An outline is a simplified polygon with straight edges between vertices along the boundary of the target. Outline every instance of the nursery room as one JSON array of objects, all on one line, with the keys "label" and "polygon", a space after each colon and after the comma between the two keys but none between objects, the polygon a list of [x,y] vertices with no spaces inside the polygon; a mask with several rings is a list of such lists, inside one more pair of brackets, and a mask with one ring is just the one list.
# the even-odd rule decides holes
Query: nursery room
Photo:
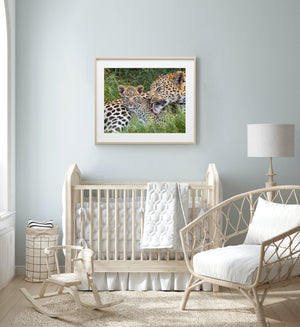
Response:
[{"label": "nursery room", "polygon": [[300,175],[299,171],[300,81],[300,2],[296,0],[186,0],[143,1],[131,0],[0,0],[1,81],[0,89],[0,327],[47,326],[63,327],[82,326],[180,326],[231,327],[300,326]]}]

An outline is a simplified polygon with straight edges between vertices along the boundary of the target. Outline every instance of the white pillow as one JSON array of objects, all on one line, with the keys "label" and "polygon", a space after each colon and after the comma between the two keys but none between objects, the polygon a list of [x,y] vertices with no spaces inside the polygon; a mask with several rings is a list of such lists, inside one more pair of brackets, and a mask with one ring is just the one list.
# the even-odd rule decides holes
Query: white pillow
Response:
[{"label": "white pillow", "polygon": [[[280,204],[272,202],[267,201],[259,197],[257,206],[254,214],[253,219],[249,227],[244,244],[260,244],[264,241],[277,235],[285,232],[291,229],[300,225],[300,205],[290,204]],[[287,239],[279,246],[286,247],[289,245],[289,240]],[[298,238],[295,242],[299,242]]]}]

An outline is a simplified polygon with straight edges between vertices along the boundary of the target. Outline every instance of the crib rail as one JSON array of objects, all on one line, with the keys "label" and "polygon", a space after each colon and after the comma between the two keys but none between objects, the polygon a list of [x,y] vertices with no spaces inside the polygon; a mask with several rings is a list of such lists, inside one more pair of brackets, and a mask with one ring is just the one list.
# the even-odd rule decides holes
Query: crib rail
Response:
[{"label": "crib rail", "polygon": [[[73,190],[122,190],[126,189],[131,190],[146,190],[147,188],[147,183],[149,182],[141,183],[143,184],[133,182],[123,183],[115,183],[97,182],[99,183],[93,182],[84,182],[87,184],[82,184],[73,186]],[[199,189],[207,190],[211,190],[214,188],[210,185],[208,185],[204,182],[189,182],[183,181],[180,183],[185,183],[189,184],[189,189],[192,190],[201,190]]]},{"label": "crib rail", "polygon": [[[182,252],[175,252],[171,250],[144,250],[140,248],[139,243],[143,235],[144,223],[144,215],[147,187],[147,182],[91,182],[81,181],[81,173],[75,164],[70,170],[70,174],[66,178],[65,184],[66,192],[65,207],[66,217],[65,232],[66,244],[76,244],[79,238],[83,238],[94,252],[96,259],[94,263],[95,271],[102,272],[180,272],[187,271]],[[189,186],[190,220],[196,219],[198,207],[210,209],[216,202],[216,179],[211,176],[217,174],[214,164],[209,167],[207,180],[198,182],[186,182]],[[66,257],[66,271],[72,271],[71,263]]]}]

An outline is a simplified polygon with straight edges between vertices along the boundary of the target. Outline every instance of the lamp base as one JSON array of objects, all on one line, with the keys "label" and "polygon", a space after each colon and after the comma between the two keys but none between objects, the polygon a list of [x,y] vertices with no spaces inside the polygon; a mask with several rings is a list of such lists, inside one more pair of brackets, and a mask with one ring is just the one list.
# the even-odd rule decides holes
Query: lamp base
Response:
[{"label": "lamp base", "polygon": [[276,182],[272,182],[268,181],[269,182],[265,182],[265,187],[267,188],[272,187],[277,185]]},{"label": "lamp base", "polygon": [[[269,201],[273,201],[275,194],[276,193],[272,191],[270,192],[266,192],[267,200]],[[277,185],[276,182],[266,182],[265,184],[266,188],[269,188]]]},{"label": "lamp base", "polygon": [[[267,188],[272,187],[277,185],[276,182],[273,181],[273,176],[277,175],[273,173],[272,159],[270,156],[269,161],[269,169],[267,174],[265,175],[269,177],[267,182],[265,182],[266,189]],[[273,201],[274,197],[274,192],[267,192],[267,200],[269,201]]]}]

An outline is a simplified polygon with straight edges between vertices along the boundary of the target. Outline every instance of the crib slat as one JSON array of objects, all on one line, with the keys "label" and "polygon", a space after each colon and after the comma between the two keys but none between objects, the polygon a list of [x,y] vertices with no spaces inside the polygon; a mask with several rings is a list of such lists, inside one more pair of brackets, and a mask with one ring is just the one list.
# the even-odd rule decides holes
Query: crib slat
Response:
[{"label": "crib slat", "polygon": [[97,194],[98,212],[98,260],[102,259],[101,258],[101,218],[102,220],[101,213],[101,190],[97,190]]},{"label": "crib slat", "polygon": [[[201,192],[201,208],[205,209],[205,203],[204,199],[205,197],[205,192],[203,189]],[[200,230],[200,238],[198,239],[203,239],[204,237],[204,230],[203,232],[204,226],[203,222],[202,220],[199,226]]]},{"label": "crib slat", "polygon": [[201,203],[200,204],[201,208],[205,209],[204,204],[205,206],[205,199],[204,201],[205,197],[205,192],[206,191],[202,190],[200,192],[201,199]]},{"label": "crib slat", "polygon": [[118,260],[118,190],[115,189],[115,256],[114,260]]},{"label": "crib slat", "polygon": [[[190,191],[192,192],[192,220],[195,220],[196,216],[195,200],[195,190]],[[194,227],[193,230],[193,231],[194,236],[197,232],[197,227]]]},{"label": "crib slat", "polygon": [[93,250],[93,213],[92,196],[92,190],[89,190],[89,243],[90,243],[89,247]]},{"label": "crib slat", "polygon": [[250,221],[249,223],[253,222],[252,221],[252,220],[254,213],[253,197],[253,196],[251,193],[249,197],[250,209]]},{"label": "crib slat", "polygon": [[127,259],[127,217],[127,211],[126,198],[127,192],[125,188],[123,191],[123,211],[124,215],[123,218],[124,232],[124,236],[123,253],[123,260],[126,261]]},{"label": "crib slat", "polygon": [[136,190],[132,190],[132,255],[131,260],[135,260],[135,237],[136,233],[135,228],[135,204]]},{"label": "crib slat", "polygon": [[[213,238],[215,233],[214,228],[214,220],[216,219],[216,215],[214,214],[212,214],[209,220],[208,232],[209,238],[209,242],[212,242],[210,246],[211,249],[214,244],[214,240],[215,241]],[[214,200],[213,194],[214,195],[212,190],[209,190],[209,193],[208,198],[210,202],[209,204],[210,206],[211,207],[215,205]]]},{"label": "crib slat", "polygon": [[106,219],[106,227],[107,231],[106,240],[106,260],[109,260],[110,246],[110,240],[109,236],[110,232],[109,217],[109,198],[110,191],[107,188],[106,193],[106,214],[107,212]]},{"label": "crib slat", "polygon": [[[145,194],[144,190],[141,190],[141,238],[140,238],[142,241],[144,229],[144,192]],[[141,258],[140,258],[143,262],[144,258],[144,250],[141,250]]]},{"label": "crib slat", "polygon": [[196,191],[194,190],[192,190],[192,219],[193,221],[196,217],[196,212],[195,203]]},{"label": "crib slat", "polygon": [[[192,190],[192,220],[195,220],[196,216],[196,210],[195,205],[196,207],[195,198],[196,194],[195,190]],[[196,229],[198,228],[196,226],[193,230],[194,235],[195,234],[197,233]]]},{"label": "crib slat", "polygon": [[81,212],[81,238],[84,239],[84,233],[85,229],[84,222],[85,224],[84,220],[85,216],[83,211],[84,209],[84,190],[81,190],[80,193],[80,201],[81,205],[80,203],[82,209]]}]

